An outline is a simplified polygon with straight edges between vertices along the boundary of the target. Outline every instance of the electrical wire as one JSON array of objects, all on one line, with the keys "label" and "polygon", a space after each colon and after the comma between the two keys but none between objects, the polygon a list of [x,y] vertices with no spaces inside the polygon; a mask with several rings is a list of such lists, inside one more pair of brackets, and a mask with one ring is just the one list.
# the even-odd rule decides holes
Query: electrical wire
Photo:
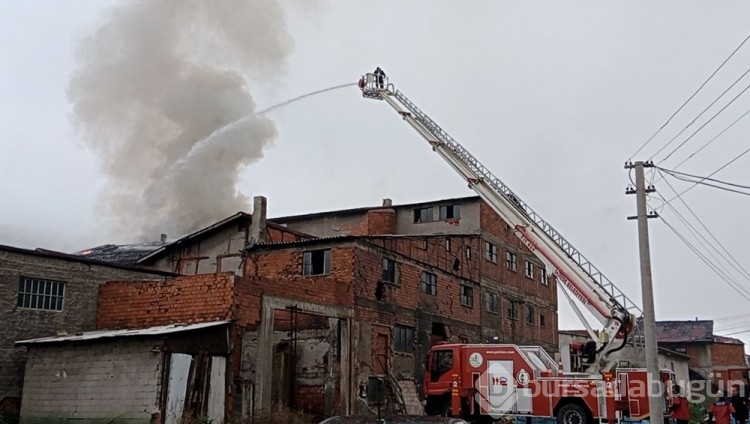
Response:
[{"label": "electrical wire", "polygon": [[718,67],[678,109],[673,113],[659,129],[630,156],[629,161],[653,140],[671,121],[704,87],[740,49],[750,38],[749,34],[740,44]]},{"label": "electrical wire", "polygon": [[744,113],[715,136],[712,138],[697,150],[681,162],[674,166],[674,169],[676,169],[693,157],[698,153],[711,144],[722,135],[731,128],[748,115],[750,114],[750,109],[749,109]]},{"label": "electrical wire", "polygon": [[704,182],[706,180],[743,189],[750,190],[750,186],[742,185],[723,181],[707,177],[702,177],[678,172],[662,168],[654,167],[666,174],[671,176],[676,179],[683,181],[707,186],[739,194],[750,196],[750,192],[730,188]]},{"label": "electrical wire", "polygon": [[702,254],[683,236],[662,216],[660,216],[660,220],[674,233],[676,237],[682,241],[691,251],[718,276],[739,294],[747,300],[750,301],[750,296],[749,296],[737,287],[732,284],[720,271],[716,269],[712,263]]},{"label": "electrical wire", "polygon": [[[732,104],[743,94],[750,88],[750,83],[739,93],[723,107],[717,112],[695,131],[688,137],[684,140],[666,156],[659,162],[664,162],[668,160],[673,154],[683,146],[690,140],[699,132],[715,119],[719,115],[728,107]],[[664,149],[662,147],[654,156]]]},{"label": "electrical wire", "polygon": [[[706,179],[711,177],[733,163],[738,160],[746,154],[750,152],[750,148],[747,149],[716,170],[707,176]],[[691,190],[699,184],[699,182],[695,182],[694,184],[670,199],[660,206],[658,210],[662,210],[664,206],[679,198],[689,191]]]},{"label": "electrical wire", "polygon": [[[684,205],[691,214],[698,222],[709,235],[729,258],[731,258],[736,266],[732,265],[734,269],[742,274],[750,281],[750,272],[747,271],[724,246],[708,228],[703,222],[695,213],[691,207],[680,197],[679,198],[680,202]],[[666,182],[669,187],[675,194],[677,193],[673,186],[667,181]],[[717,253],[721,254],[717,249]],[[675,209],[672,207],[673,211]]]},{"label": "electrical wire", "polygon": [[701,181],[706,180],[715,182],[736,187],[750,189],[750,186],[727,182],[720,180],[708,177],[703,177],[674,170],[669,170],[661,167],[655,166],[655,168],[664,172],[671,174],[675,174],[680,175],[686,177],[699,178]]},{"label": "electrical wire", "polygon": [[[694,118],[686,126],[655,153],[651,156],[649,160],[653,159],[653,157],[657,155],[672,143],[700,118],[706,112],[724,96],[728,92],[741,80],[750,72],[750,68],[749,68],[738,78]],[[724,108],[724,109],[735,100],[739,95],[728,104]],[[750,85],[740,93],[740,95],[750,87]],[[716,117],[716,115],[704,125],[704,126]]]}]

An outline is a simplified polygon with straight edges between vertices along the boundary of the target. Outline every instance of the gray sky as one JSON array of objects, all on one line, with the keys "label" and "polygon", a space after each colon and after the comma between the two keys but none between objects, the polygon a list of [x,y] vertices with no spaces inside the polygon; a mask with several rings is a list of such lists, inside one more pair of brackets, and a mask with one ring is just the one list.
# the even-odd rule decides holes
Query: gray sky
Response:
[{"label": "gray sky", "polygon": [[[624,219],[635,212],[635,198],[623,194],[629,178],[622,165],[749,34],[750,2],[644,1],[616,2],[574,1],[478,1],[473,3],[440,1],[398,1],[360,2],[340,0],[287,8],[287,28],[295,46],[276,79],[247,79],[259,109],[314,90],[358,80],[359,75],[381,65],[392,82],[568,238],[625,292],[640,303],[636,223]],[[97,156],[86,148],[68,119],[71,110],[66,90],[76,63],[74,54],[80,40],[94,31],[111,1],[42,1],[0,2],[0,125],[3,129],[0,152],[0,243],[71,251],[109,242],[131,242],[131,234],[108,238],[97,197],[106,184]],[[269,217],[379,204],[385,196],[402,203],[473,194],[460,179],[386,104],[364,100],[353,87],[312,97],[269,113],[279,133],[263,159],[243,170],[237,189],[248,196],[261,194],[269,197]],[[742,317],[717,321],[716,327],[727,334],[750,329],[750,303],[697,259],[660,220],[651,220],[652,254],[658,319],[678,319]],[[749,268],[746,243],[749,197],[701,186],[682,196],[686,203],[743,267]],[[634,160],[649,159],[750,66],[750,45],[746,45]],[[734,127],[678,169],[685,172],[706,176],[745,150],[750,118]],[[750,98],[741,96],[661,166],[671,169],[748,109]],[[653,160],[658,162],[750,83],[748,76]],[[749,154],[714,176],[719,179],[747,185]],[[561,329],[581,327],[571,310],[560,302]],[[664,219],[687,237],[691,236],[670,208],[662,210]],[[750,280],[729,269],[743,292],[750,292]],[[704,231],[682,203],[673,204],[697,228]],[[663,180],[655,186],[668,199],[675,196]],[[679,190],[690,186],[671,178],[667,180]],[[750,342],[750,332],[735,335]]]}]

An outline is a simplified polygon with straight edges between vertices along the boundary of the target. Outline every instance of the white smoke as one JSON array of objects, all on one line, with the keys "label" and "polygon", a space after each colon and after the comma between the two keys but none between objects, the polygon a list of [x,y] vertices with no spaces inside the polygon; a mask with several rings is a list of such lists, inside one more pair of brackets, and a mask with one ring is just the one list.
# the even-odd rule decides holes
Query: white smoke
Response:
[{"label": "white smoke", "polygon": [[[86,144],[98,155],[109,182],[101,197],[101,211],[110,221],[112,233],[144,240],[158,239],[160,232],[175,236],[183,235],[248,207],[248,198],[236,189],[239,171],[245,166],[261,158],[264,150],[277,136],[276,126],[272,121],[257,114],[255,103],[246,85],[248,78],[272,81],[282,74],[293,43],[285,30],[285,12],[275,0],[142,0],[119,4],[111,10],[102,26],[81,44],[78,56],[79,67],[69,85],[68,95],[73,105],[73,120]],[[211,140],[188,154],[198,142],[210,136]]]}]

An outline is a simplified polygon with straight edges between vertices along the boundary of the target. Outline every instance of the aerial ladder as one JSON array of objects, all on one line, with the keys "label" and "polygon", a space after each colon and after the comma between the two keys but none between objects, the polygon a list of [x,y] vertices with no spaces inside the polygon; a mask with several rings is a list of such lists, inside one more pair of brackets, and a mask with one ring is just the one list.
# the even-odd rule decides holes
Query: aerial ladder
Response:
[{"label": "aerial ladder", "polygon": [[[359,85],[364,98],[385,101],[415,130],[432,146],[432,150],[447,162],[490,207],[512,227],[514,233],[544,264],[548,275],[554,275],[557,282],[591,338],[581,353],[582,361],[581,368],[569,371],[595,373],[609,371],[617,364],[617,355],[613,354],[622,349],[629,340],[637,347],[643,343],[642,330],[642,311],[629,297],[620,290],[567,240],[468,151],[393,85],[384,74],[367,73],[360,78]],[[597,333],[573,299],[577,300],[599,321],[602,327]]]}]

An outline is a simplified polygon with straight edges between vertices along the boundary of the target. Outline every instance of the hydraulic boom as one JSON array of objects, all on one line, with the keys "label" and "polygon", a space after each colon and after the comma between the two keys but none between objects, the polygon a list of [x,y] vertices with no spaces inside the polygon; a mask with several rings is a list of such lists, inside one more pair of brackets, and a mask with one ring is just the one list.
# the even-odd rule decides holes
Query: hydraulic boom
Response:
[{"label": "hydraulic boom", "polygon": [[[596,349],[586,359],[586,370],[592,373],[609,370],[617,361],[609,355],[623,348],[628,339],[638,329],[635,318],[643,316],[641,310],[560,234],[525,203],[505,184],[495,176],[460,144],[390,83],[385,75],[368,73],[362,77],[359,84],[363,97],[385,101],[414,129],[431,145],[433,150],[467,181],[468,185],[497,213],[513,228],[515,234],[545,265],[547,273],[554,276],[593,340]],[[597,335],[569,294],[569,293],[594,315],[603,327]]]}]

